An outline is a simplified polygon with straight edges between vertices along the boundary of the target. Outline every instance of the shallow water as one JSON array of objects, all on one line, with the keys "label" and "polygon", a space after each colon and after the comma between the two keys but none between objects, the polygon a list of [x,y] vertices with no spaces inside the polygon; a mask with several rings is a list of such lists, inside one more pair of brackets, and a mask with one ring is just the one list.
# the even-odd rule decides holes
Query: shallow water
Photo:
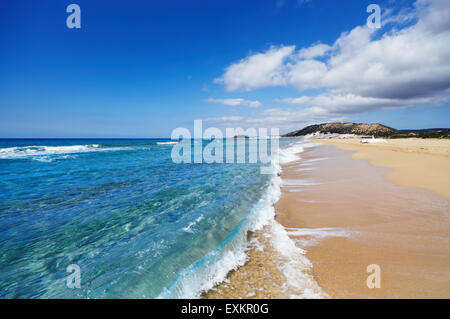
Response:
[{"label": "shallow water", "polygon": [[[171,158],[173,142],[166,140],[84,140],[0,140],[0,298],[142,298],[165,297],[199,297],[202,290],[210,288],[214,283],[223,279],[228,271],[245,261],[246,234],[248,230],[260,227],[273,217],[270,210],[280,186],[274,184],[275,174],[260,174],[261,164],[174,164]],[[81,270],[81,289],[70,289],[66,287],[67,267],[71,264],[78,264]],[[284,140],[279,142],[282,149],[294,145],[298,141]],[[199,285],[186,285],[186,280],[196,279]],[[292,152],[283,154],[292,159]]]}]

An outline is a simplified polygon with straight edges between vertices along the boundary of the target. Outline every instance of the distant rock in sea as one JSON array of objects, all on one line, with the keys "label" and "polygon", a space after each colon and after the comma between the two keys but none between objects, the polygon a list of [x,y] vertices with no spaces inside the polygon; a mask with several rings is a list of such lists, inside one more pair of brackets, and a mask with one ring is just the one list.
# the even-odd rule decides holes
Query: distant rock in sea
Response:
[{"label": "distant rock in sea", "polygon": [[373,124],[353,123],[324,123],[322,124],[310,125],[300,130],[294,131],[283,135],[283,137],[295,137],[302,136],[310,134],[318,133],[327,134],[352,134],[360,136],[365,136],[388,137],[400,133],[399,131],[393,128],[377,123]]}]

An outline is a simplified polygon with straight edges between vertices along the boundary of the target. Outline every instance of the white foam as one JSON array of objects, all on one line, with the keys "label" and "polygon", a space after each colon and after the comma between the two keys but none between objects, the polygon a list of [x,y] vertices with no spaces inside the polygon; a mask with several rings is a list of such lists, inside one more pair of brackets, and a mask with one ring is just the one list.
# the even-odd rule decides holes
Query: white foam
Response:
[{"label": "white foam", "polygon": [[297,192],[302,192],[305,190],[303,189],[296,188],[292,189],[288,189],[288,192],[296,193]]},{"label": "white foam", "polygon": [[303,179],[283,179],[282,182],[282,186],[306,186],[319,185],[320,183],[315,182],[311,180]]},{"label": "white foam", "polygon": [[52,162],[52,159],[50,157],[46,156],[39,156],[32,159],[40,162]]},{"label": "white foam", "polygon": [[291,298],[320,298],[326,295],[325,294],[318,285],[311,275],[309,275],[307,271],[311,270],[312,266],[311,262],[305,257],[305,251],[295,245],[295,244],[289,237],[284,227],[282,226],[274,220],[270,228],[271,242],[275,249],[285,260],[277,265],[288,280],[284,283],[282,287],[285,295]]},{"label": "white foam", "polygon": [[302,142],[302,146],[305,148],[309,148],[314,147],[320,145],[317,143],[311,142],[306,139],[304,139],[306,140]]},{"label": "white foam", "polygon": [[[313,278],[303,271],[310,268],[311,264],[304,255],[304,251],[297,247],[287,234],[283,227],[275,221],[275,212],[274,205],[281,195],[281,187],[282,181],[279,175],[281,171],[280,163],[274,159],[271,163],[272,175],[271,183],[263,196],[254,206],[248,217],[241,222],[216,248],[179,273],[170,285],[161,292],[158,298],[199,298],[204,291],[208,291],[218,284],[226,280],[229,271],[234,270],[245,264],[248,259],[246,252],[248,247],[247,233],[262,230],[264,226],[269,226],[269,233],[263,235],[270,237],[273,246],[286,261],[279,264],[280,269],[288,280],[283,288],[285,293],[293,298],[320,298],[323,294]],[[284,162],[298,159],[298,154],[304,149],[301,143],[297,143],[279,152]],[[299,291],[299,287],[302,292],[296,295],[291,294],[291,291]],[[187,231],[191,231],[191,227],[196,223],[192,223],[186,227]],[[261,243],[256,249],[263,249]]]},{"label": "white foam", "polygon": [[178,142],[174,141],[170,141],[172,142],[158,142],[155,144],[160,145],[171,145],[178,144]]},{"label": "white foam", "polygon": [[296,143],[284,149],[280,149],[279,152],[279,160],[280,164],[286,164],[297,160],[301,158],[298,154],[303,152],[304,148],[302,144],[300,143]]},{"label": "white foam", "polygon": [[300,202],[311,203],[319,203],[324,201],[313,200],[299,199],[295,199]]},{"label": "white foam", "polygon": [[322,161],[328,159],[328,157],[319,157],[321,158],[316,158],[307,160],[302,162],[302,164],[309,163],[317,162],[318,161]]},{"label": "white foam", "polygon": [[317,145],[317,143],[301,141],[300,142],[296,142],[287,147],[283,149],[280,149],[278,154],[279,156],[279,161],[281,165],[286,164],[300,159],[300,153],[304,152],[305,148],[308,148],[313,147]]},{"label": "white foam", "polygon": [[[320,288],[314,279],[308,273],[312,266],[309,260],[304,256],[305,251],[295,245],[294,241],[290,239],[284,227],[277,222],[273,218],[270,223],[269,232],[267,236],[271,237],[271,243],[274,248],[283,258],[283,262],[279,262],[277,266],[287,279],[282,288],[285,295],[291,298],[320,298],[326,295]],[[306,147],[313,147],[317,145],[316,143],[300,141],[283,150],[280,150],[280,164],[285,164],[300,159],[299,153],[303,152]],[[319,183],[313,181],[304,179],[280,179],[280,185],[287,186],[300,186],[315,185]],[[291,191],[303,191],[298,188]]]},{"label": "white foam", "polygon": [[233,238],[227,249],[222,249],[220,245],[212,251],[190,266],[179,273],[169,287],[165,288],[157,298],[200,298],[202,292],[212,289],[215,285],[223,281],[226,277],[229,271],[237,268],[245,263],[248,258],[245,252],[245,237],[243,233],[240,233]]},{"label": "white foam", "polygon": [[202,214],[201,216],[200,216],[194,221],[190,223],[189,224],[189,225],[183,228],[184,231],[192,233],[194,232],[191,228],[199,222],[204,218]]},{"label": "white foam", "polygon": [[[96,144],[88,144],[84,145],[58,146],[26,146],[20,147],[0,148],[0,159],[12,159],[31,158],[34,160],[45,162],[49,162],[53,160],[49,156],[53,155],[70,154],[90,152],[97,151],[108,151],[121,150],[124,148],[103,148]],[[69,158],[65,156],[59,158]]]},{"label": "white foam", "polygon": [[296,171],[300,172],[305,171],[309,171],[316,170],[316,168],[314,167],[303,167],[305,168],[296,169]]},{"label": "white foam", "polygon": [[280,186],[281,180],[275,173],[269,187],[262,198],[255,204],[249,216],[240,223],[216,248],[188,267],[179,273],[172,283],[162,291],[158,298],[200,298],[202,292],[210,290],[219,283],[224,281],[229,271],[234,270],[243,265],[248,259],[246,252],[248,246],[247,233],[250,231],[254,232],[260,230],[266,225],[273,221],[275,216],[274,203],[278,200],[281,193]]},{"label": "white foam", "polygon": [[316,245],[322,240],[327,237],[349,237],[355,232],[349,232],[351,231],[335,228],[286,228],[287,234],[292,237],[306,237],[294,240],[303,247],[311,246]]}]

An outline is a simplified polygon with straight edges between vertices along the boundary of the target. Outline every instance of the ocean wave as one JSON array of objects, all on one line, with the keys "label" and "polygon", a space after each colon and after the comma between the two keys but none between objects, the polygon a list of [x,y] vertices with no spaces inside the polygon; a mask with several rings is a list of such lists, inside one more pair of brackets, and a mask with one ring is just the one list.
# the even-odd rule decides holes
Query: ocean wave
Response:
[{"label": "ocean wave", "polygon": [[175,141],[172,141],[168,142],[158,142],[155,144],[160,145],[172,145],[177,144],[179,143]]},{"label": "ocean wave", "polygon": [[[298,154],[304,150],[304,144],[298,142],[284,149],[279,150],[278,160],[273,159],[271,163],[272,174],[271,181],[266,191],[260,199],[254,206],[248,217],[244,218],[239,224],[217,247],[187,268],[180,272],[170,285],[161,292],[158,298],[200,298],[202,293],[207,291],[225,280],[229,272],[236,269],[245,264],[248,259],[247,250],[249,246],[247,233],[259,231],[268,226],[270,230],[269,235],[272,239],[272,245],[283,258],[284,262],[279,265],[280,269],[288,280],[285,289],[287,296],[292,289],[292,285],[296,285],[296,292],[302,286],[302,293],[297,295],[289,295],[293,298],[320,298],[322,293],[312,277],[302,270],[312,267],[309,260],[304,256],[304,252],[290,239],[285,229],[275,221],[275,210],[274,205],[280,197],[282,181],[279,176],[281,171],[281,164],[298,159]],[[184,231],[191,231],[191,227],[196,223],[192,223]]]},{"label": "ocean wave", "polygon": [[289,236],[289,234],[283,226],[274,220],[270,228],[269,235],[271,238],[271,244],[281,257],[279,261],[276,263],[279,270],[283,273],[287,280],[282,286],[283,291],[286,296],[292,299],[316,299],[328,296],[321,289],[310,273],[312,268],[311,262],[306,258],[304,250],[298,247],[295,243]]},{"label": "ocean wave", "polygon": [[179,273],[169,286],[162,291],[158,298],[200,298],[202,293],[211,289],[216,285],[225,280],[227,275],[231,270],[235,270],[244,264],[248,259],[247,252],[248,244],[248,240],[247,236],[248,232],[253,232],[264,229],[263,227],[274,221],[275,214],[274,205],[281,195],[281,180],[278,174],[280,168],[278,163],[272,160],[272,179],[268,188],[260,199],[254,206],[250,214],[239,223],[217,247],[197,261]]},{"label": "ocean wave", "polygon": [[204,216],[202,215],[200,216],[194,221],[190,223],[189,224],[189,225],[183,228],[184,231],[192,233],[195,232],[192,229],[193,225],[194,226],[202,220],[203,220]]},{"label": "ocean wave", "polygon": [[280,149],[278,153],[279,159],[280,164],[286,164],[300,159],[300,158],[299,154],[303,152],[304,152],[305,148],[308,148],[316,146],[318,144],[311,142],[305,142],[301,141],[303,142],[296,142],[284,149]]},{"label": "ocean wave", "polygon": [[102,151],[108,151],[121,150],[125,148],[113,147],[108,148],[106,147],[102,147],[98,144],[87,144],[85,145],[55,146],[21,146],[5,148],[0,148],[0,159],[25,159],[30,158],[37,161],[46,162],[50,162],[54,159],[53,155],[64,155],[57,158],[61,159],[70,158],[67,154],[73,154],[89,152]]}]

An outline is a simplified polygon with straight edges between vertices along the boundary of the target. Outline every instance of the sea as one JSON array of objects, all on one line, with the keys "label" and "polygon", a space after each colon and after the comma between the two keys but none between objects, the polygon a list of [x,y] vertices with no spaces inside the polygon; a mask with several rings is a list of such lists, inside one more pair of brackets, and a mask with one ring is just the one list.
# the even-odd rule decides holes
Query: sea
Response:
[{"label": "sea", "polygon": [[[178,142],[165,139],[0,139],[0,298],[200,298],[202,294],[224,280],[229,272],[246,263],[249,234],[275,222],[274,204],[280,196],[281,164],[296,160],[305,147],[312,147],[310,142],[300,139],[279,139],[279,148],[270,163],[174,163],[172,152]],[[276,228],[285,241],[289,239],[279,224]],[[192,144],[201,143],[200,151],[206,147],[209,142],[192,140]],[[250,156],[252,151],[248,146],[246,156]],[[224,146],[234,140],[224,140]],[[77,279],[79,287],[72,286]]]}]

